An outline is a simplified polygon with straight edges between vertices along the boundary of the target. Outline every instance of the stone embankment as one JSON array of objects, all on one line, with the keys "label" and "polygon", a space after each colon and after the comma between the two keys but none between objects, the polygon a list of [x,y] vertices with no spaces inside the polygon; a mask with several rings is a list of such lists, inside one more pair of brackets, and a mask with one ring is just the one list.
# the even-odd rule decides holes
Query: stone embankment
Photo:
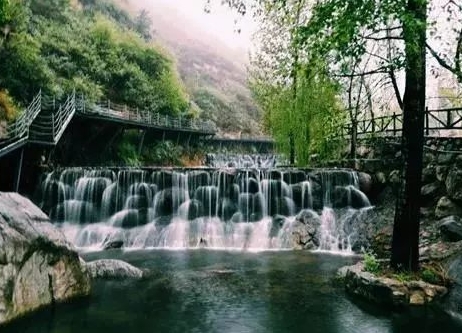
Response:
[{"label": "stone embankment", "polygon": [[[420,284],[409,286],[381,281],[369,273],[359,270],[358,266],[348,269],[349,281],[346,285],[353,293],[374,299],[369,291],[378,288],[388,296],[382,299],[386,304],[395,302],[412,304],[421,303],[425,304],[434,299],[439,299],[443,307],[449,312],[462,316],[462,138],[429,138],[425,140],[424,153],[424,166],[422,180],[421,201],[420,256],[423,262],[436,261],[440,263],[445,274],[454,281],[447,295],[439,298],[444,293],[442,289],[433,296],[434,290],[430,287],[430,291]],[[399,149],[399,138],[372,138],[361,142],[358,148],[358,156],[354,163],[355,168],[372,176],[373,188],[369,195],[372,203],[376,205],[375,213],[376,217],[370,220],[375,226],[369,248],[380,257],[389,258],[392,230],[395,198],[400,181],[400,168],[402,155]],[[345,161],[338,166],[352,166],[352,161]],[[400,297],[394,297],[392,292],[397,292]],[[409,292],[402,292],[403,288]]]}]

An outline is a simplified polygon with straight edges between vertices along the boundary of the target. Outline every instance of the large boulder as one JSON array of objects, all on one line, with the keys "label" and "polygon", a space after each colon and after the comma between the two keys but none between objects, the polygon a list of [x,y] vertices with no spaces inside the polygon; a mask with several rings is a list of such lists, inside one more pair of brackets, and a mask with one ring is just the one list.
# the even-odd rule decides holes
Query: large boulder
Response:
[{"label": "large boulder", "polygon": [[371,175],[368,174],[363,172],[358,172],[358,175],[359,189],[366,194],[368,194],[371,192],[373,185],[373,183]]},{"label": "large boulder", "polygon": [[143,271],[125,262],[120,260],[108,259],[102,259],[86,263],[86,266],[92,278],[111,279],[140,278],[143,276]]},{"label": "large boulder", "polygon": [[292,237],[292,241],[294,249],[316,249],[320,244],[320,233],[319,233],[321,222],[321,217],[315,212],[309,209],[305,209],[300,212],[296,217],[291,231]]},{"label": "large boulder", "polygon": [[47,216],[29,200],[15,193],[0,193],[0,325],[45,306],[69,300],[73,298],[87,296],[90,292],[90,278],[77,253],[67,241],[62,233],[51,224]]},{"label": "large boulder", "polygon": [[454,255],[447,263],[447,272],[448,276],[454,278],[454,282],[448,296],[444,299],[442,305],[445,310],[458,315],[462,317],[462,252],[458,252],[458,254]]}]

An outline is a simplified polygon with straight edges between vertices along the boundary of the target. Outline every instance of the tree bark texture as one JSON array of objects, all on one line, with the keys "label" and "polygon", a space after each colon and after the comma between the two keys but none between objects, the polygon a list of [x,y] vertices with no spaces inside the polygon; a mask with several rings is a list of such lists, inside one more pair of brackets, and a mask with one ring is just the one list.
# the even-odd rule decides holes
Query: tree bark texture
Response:
[{"label": "tree bark texture", "polygon": [[396,270],[416,271],[419,267],[419,252],[420,206],[421,202],[420,198],[423,157],[425,100],[426,92],[425,88],[426,78],[426,0],[408,0],[403,21],[403,31],[405,43],[406,67],[405,91],[403,101],[403,120],[402,143],[403,168],[401,176],[402,180],[397,200],[393,232],[391,265]]}]

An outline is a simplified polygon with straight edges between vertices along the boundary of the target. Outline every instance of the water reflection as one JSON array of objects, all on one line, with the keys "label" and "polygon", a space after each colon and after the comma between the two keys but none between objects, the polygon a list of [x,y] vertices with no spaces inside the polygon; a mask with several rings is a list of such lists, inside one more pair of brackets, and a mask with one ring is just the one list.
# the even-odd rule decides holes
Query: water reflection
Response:
[{"label": "water reflection", "polygon": [[[387,312],[347,296],[331,279],[338,267],[353,262],[355,258],[334,256],[322,253],[294,252],[268,252],[256,253],[201,250],[191,251],[108,252],[103,255],[124,259],[139,267],[150,270],[149,276],[139,281],[100,281],[95,284],[94,293],[90,299],[77,305],[60,307],[53,312],[45,311],[1,331],[7,333],[71,333],[122,332],[126,333],[169,332],[337,332],[341,333],[362,332],[461,332],[462,327],[445,315],[434,311],[399,313]],[[102,253],[86,254],[88,260],[102,257]]]}]

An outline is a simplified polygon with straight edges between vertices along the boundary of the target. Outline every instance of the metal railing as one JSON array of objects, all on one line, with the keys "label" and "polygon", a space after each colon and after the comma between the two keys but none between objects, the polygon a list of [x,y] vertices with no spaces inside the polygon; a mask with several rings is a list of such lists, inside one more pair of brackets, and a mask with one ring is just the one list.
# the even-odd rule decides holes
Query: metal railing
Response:
[{"label": "metal railing", "polygon": [[11,123],[7,125],[4,135],[1,139],[0,145],[2,146],[0,149],[0,156],[2,156],[8,152],[14,147],[19,144],[24,142],[28,140],[29,134],[29,127],[40,112],[41,110],[41,103],[42,95],[40,90],[39,93],[34,97],[32,101],[24,111]]},{"label": "metal railing", "polygon": [[[76,110],[76,106],[75,89],[62,104],[57,105],[53,99],[53,107],[52,111],[47,114],[42,114],[31,124],[30,129],[32,140],[32,142],[46,144],[56,144],[60,139],[71,120]],[[57,111],[53,109],[57,107]]]},{"label": "metal railing", "polygon": [[216,130],[212,122],[205,121],[201,121],[194,119],[177,116],[162,115],[162,114],[136,108],[132,108],[125,105],[118,104],[108,101],[91,105],[86,105],[84,100],[80,100],[77,104],[79,113],[85,115],[92,115],[106,117],[129,122],[133,122],[141,125],[158,127],[162,128],[182,130],[190,130],[201,131],[206,133],[215,134]]},{"label": "metal railing", "polygon": [[84,97],[76,98],[75,89],[62,104],[57,102],[55,98],[47,98],[42,95],[41,91],[36,95],[30,104],[22,114],[13,122],[7,126],[4,135],[0,140],[0,156],[14,149],[19,143],[23,143],[28,141],[40,144],[55,144],[59,141],[75,113],[86,115],[98,116],[111,119],[116,119],[123,122],[130,122],[138,124],[141,126],[156,127],[164,129],[194,131],[202,132],[206,134],[216,134],[216,127],[209,121],[201,121],[187,117],[163,115],[144,110],[141,110],[118,104],[109,101],[101,103],[86,105]]}]

